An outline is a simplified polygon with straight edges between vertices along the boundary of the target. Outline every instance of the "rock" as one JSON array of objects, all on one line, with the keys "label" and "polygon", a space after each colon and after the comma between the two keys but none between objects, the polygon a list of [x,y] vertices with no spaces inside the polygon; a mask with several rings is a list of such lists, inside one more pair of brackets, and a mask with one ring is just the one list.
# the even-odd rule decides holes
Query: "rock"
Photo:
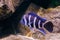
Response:
[{"label": "rock", "polygon": [[47,34],[43,37],[39,39],[30,37],[19,35],[11,35],[7,37],[0,39],[1,40],[60,40],[60,33],[51,33]]},{"label": "rock", "polygon": [[26,11],[26,13],[32,12],[37,13],[40,7],[36,5],[33,3],[31,3]]},{"label": "rock", "polygon": [[0,0],[0,20],[3,20],[10,17],[15,11],[19,5],[24,1],[22,0]]},{"label": "rock", "polygon": [[39,39],[34,39],[31,37],[24,36],[20,35],[10,35],[10,36],[0,39],[1,40],[37,40]]},{"label": "rock", "polygon": [[45,36],[45,40],[60,40],[60,33],[52,33],[48,34]]}]

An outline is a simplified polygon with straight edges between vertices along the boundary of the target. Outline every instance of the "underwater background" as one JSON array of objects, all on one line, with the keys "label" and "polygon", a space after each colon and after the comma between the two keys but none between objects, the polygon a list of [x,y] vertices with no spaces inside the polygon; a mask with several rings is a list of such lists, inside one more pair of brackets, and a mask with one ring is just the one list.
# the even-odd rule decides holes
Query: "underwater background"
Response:
[{"label": "underwater background", "polygon": [[[59,28],[60,24],[60,0],[3,0],[5,1],[1,0],[0,3],[0,37],[1,39],[0,40],[51,40],[49,39],[54,40],[60,40],[60,26]],[[46,20],[48,20],[52,22],[53,24],[53,31],[52,32],[48,32],[48,30],[46,30],[46,33],[48,34],[44,35],[36,29],[33,30],[29,28],[29,27],[22,24],[20,22],[23,16],[24,15],[30,13],[31,12],[36,13],[36,15],[40,16],[38,17],[46,18]],[[48,28],[49,28],[49,27],[48,26]]]}]

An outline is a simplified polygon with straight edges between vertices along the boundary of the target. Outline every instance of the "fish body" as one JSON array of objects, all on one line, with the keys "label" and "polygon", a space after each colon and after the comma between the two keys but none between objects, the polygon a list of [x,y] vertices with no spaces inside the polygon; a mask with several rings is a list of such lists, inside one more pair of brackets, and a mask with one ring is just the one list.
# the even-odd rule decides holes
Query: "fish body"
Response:
[{"label": "fish body", "polygon": [[34,13],[27,13],[29,14],[25,14],[22,18],[20,22],[22,22],[20,23],[31,28],[35,28],[39,30],[40,30],[41,33],[45,35],[46,33],[44,29],[41,27],[43,27],[43,23],[45,23],[47,21],[46,18],[43,18]]}]

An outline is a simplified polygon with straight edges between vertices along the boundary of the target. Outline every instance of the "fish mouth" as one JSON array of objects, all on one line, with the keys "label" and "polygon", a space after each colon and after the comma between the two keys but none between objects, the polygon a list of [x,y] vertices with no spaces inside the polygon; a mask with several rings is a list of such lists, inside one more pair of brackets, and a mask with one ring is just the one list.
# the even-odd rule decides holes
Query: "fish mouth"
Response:
[{"label": "fish mouth", "polygon": [[53,23],[50,21],[47,22],[43,25],[45,29],[49,31],[50,32],[54,31],[53,30]]}]

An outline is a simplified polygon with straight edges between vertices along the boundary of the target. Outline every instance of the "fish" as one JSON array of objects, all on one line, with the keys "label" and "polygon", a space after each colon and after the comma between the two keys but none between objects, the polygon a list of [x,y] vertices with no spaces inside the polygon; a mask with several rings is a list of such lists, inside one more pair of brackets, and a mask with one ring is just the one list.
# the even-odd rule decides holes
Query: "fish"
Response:
[{"label": "fish", "polygon": [[[39,16],[35,13],[31,13],[31,12],[27,14],[25,14],[22,18],[20,22],[22,22],[20,23],[31,28],[33,28],[38,29],[41,33],[45,35],[46,33],[44,29],[41,27],[43,27],[49,31],[50,32],[52,32],[53,28],[53,23],[49,21],[47,22],[46,18],[43,18]],[[45,25],[44,26],[44,24],[45,24]],[[49,25],[49,26],[48,27],[48,25]],[[50,27],[50,25],[51,25],[51,26]],[[50,28],[50,29],[49,30],[49,28]]]}]

